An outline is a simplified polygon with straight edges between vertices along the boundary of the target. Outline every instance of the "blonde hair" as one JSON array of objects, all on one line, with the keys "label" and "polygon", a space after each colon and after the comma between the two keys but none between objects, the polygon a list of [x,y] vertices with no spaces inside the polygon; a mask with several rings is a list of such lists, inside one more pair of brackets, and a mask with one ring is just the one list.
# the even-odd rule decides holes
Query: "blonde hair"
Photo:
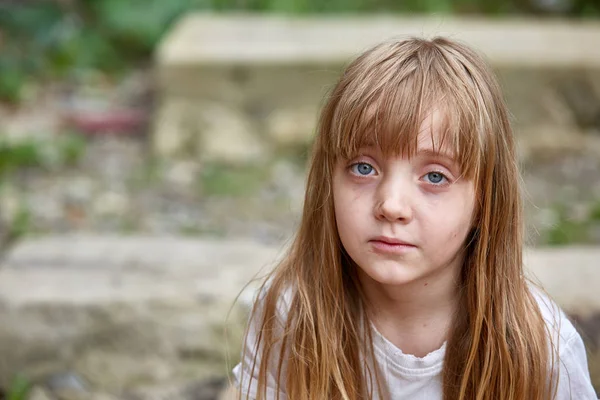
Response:
[{"label": "blonde hair", "polygon": [[[291,400],[333,399],[349,400],[371,398],[373,387],[382,388],[377,368],[365,367],[364,356],[373,354],[371,330],[362,312],[364,301],[354,265],[344,250],[337,231],[332,196],[332,177],[336,160],[353,156],[361,146],[375,142],[386,153],[412,155],[416,149],[419,125],[434,108],[444,111],[443,141],[454,149],[464,177],[474,181],[477,197],[474,227],[465,244],[465,261],[461,273],[459,288],[461,307],[449,335],[442,374],[443,399],[483,399],[544,400],[555,397],[554,356],[546,324],[524,276],[522,259],[523,237],[523,219],[515,145],[506,106],[493,73],[481,57],[465,45],[443,38],[429,40],[412,38],[408,40],[385,42],[363,53],[346,68],[323,107],[311,159],[303,212],[299,230],[286,256],[265,282],[264,293],[254,310],[258,330],[256,347],[261,361],[250,366],[258,378],[258,399],[265,399],[267,379],[270,373]],[[284,320],[278,310],[283,293],[292,289]]]}]

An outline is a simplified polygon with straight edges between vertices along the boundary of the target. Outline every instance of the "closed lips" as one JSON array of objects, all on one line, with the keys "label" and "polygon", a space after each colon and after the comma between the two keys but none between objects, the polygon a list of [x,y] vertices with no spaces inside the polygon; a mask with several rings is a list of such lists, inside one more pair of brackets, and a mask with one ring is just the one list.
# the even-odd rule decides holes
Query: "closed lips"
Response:
[{"label": "closed lips", "polygon": [[390,245],[406,246],[410,246],[414,247],[414,245],[408,242],[401,240],[393,238],[385,237],[377,237],[371,240],[371,241],[375,242],[379,242]]}]

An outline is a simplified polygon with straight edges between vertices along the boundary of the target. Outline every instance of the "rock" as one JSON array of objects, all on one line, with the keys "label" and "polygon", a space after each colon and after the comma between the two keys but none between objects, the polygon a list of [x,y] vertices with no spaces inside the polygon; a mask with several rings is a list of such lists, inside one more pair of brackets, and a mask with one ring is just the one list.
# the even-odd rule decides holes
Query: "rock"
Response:
[{"label": "rock", "polygon": [[135,170],[141,167],[145,159],[145,150],[144,143],[133,137],[102,136],[88,144],[86,153],[81,164],[88,171],[94,171],[94,178],[100,178],[111,185],[111,189],[115,185],[123,185],[125,180],[129,177],[128,172]]},{"label": "rock", "polygon": [[277,109],[270,113],[266,121],[268,135],[276,144],[280,146],[301,145],[305,146],[313,140],[318,114],[318,110],[315,106],[303,109]]},{"label": "rock", "polygon": [[200,165],[196,162],[192,161],[176,161],[169,166],[165,174],[167,182],[178,188],[189,188],[195,185],[197,180],[200,169]]},{"label": "rock", "polygon": [[129,200],[127,195],[113,191],[109,191],[98,196],[93,205],[93,212],[100,216],[111,216],[124,217],[129,209]]},{"label": "rock", "polygon": [[30,393],[29,392],[29,396],[28,400],[54,400],[46,390],[38,386],[34,386]]},{"label": "rock", "polygon": [[33,223],[55,221],[64,217],[63,208],[60,197],[56,196],[49,196],[49,193],[56,192],[56,189],[50,189],[46,192],[41,191],[34,193],[30,193],[25,201],[29,212],[35,217],[31,219]]},{"label": "rock", "polygon": [[76,176],[74,177],[70,177],[68,184],[64,185],[65,187],[65,201],[69,203],[81,204],[85,204],[92,200],[94,196],[95,191],[95,182],[90,177],[82,176]]},{"label": "rock", "polygon": [[89,385],[85,382],[83,378],[76,373],[70,372],[63,372],[52,375],[46,379],[46,386],[52,391],[56,392],[65,391],[84,392],[89,390]]},{"label": "rock", "polygon": [[198,115],[197,128],[200,133],[200,156],[207,161],[225,162],[231,164],[241,164],[264,159],[266,155],[266,147],[257,136],[249,118],[238,111],[223,105],[205,102],[198,105],[196,112]]},{"label": "rock", "polygon": [[197,140],[194,136],[196,133],[190,130],[186,121],[189,115],[193,113],[193,109],[189,102],[185,100],[167,98],[162,100],[154,119],[153,126],[153,149],[156,155],[162,157],[172,157],[184,154],[189,156],[190,151],[195,153],[195,144]]},{"label": "rock", "polygon": [[266,147],[256,135],[253,125],[249,118],[240,111],[226,105],[206,101],[192,104],[188,101],[169,99],[164,99],[156,118],[154,125],[154,149],[157,154],[167,158],[180,157],[194,157],[199,156],[204,160],[238,164],[259,160],[265,156]]}]

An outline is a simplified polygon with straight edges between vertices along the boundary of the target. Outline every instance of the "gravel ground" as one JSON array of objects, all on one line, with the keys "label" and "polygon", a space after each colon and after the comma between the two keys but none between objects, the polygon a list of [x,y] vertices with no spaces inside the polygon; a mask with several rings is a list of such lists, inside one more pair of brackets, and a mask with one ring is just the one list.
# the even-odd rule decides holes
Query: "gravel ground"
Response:
[{"label": "gravel ground", "polygon": [[[89,139],[85,153],[77,165],[57,170],[32,170],[13,175],[3,188],[2,211],[5,216],[13,214],[24,204],[30,212],[29,229],[37,233],[92,232],[109,232],[132,233],[136,232],[251,237],[267,243],[277,242],[291,235],[300,215],[305,179],[303,161],[281,157],[272,163],[252,169],[233,169],[186,160],[159,163],[150,159],[145,138],[126,136],[103,136]],[[526,216],[530,242],[534,244],[571,242],[600,244],[599,206],[600,199],[600,159],[593,154],[564,154],[560,157],[541,159],[524,164],[524,182],[527,193]]]}]

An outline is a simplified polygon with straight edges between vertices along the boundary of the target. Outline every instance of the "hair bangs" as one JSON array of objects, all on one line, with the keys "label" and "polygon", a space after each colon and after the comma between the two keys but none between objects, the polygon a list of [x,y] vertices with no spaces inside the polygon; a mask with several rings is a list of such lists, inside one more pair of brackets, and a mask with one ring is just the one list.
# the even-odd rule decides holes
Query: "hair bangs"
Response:
[{"label": "hair bangs", "polygon": [[337,158],[349,159],[359,154],[362,148],[376,147],[386,156],[394,155],[411,158],[419,151],[420,144],[430,140],[432,150],[452,157],[459,165],[463,176],[469,179],[477,177],[483,150],[482,116],[477,113],[482,107],[477,101],[476,88],[466,69],[456,71],[456,67],[448,63],[442,53],[427,49],[418,49],[425,54],[415,53],[413,57],[400,63],[389,60],[375,64],[372,68],[362,67],[360,72],[355,72],[338,96],[326,147]]},{"label": "hair bangs", "polygon": [[[376,146],[386,155],[397,154],[410,156],[416,152],[418,142],[417,140],[421,116],[416,109],[420,99],[405,94],[413,92],[418,83],[414,77],[410,76],[402,80],[398,80],[391,76],[391,82],[386,82],[381,78],[381,74],[374,74],[363,81],[356,81],[342,94],[335,113],[334,124],[331,128],[331,151],[337,156],[344,158],[350,158],[359,153],[362,148]],[[374,87],[377,89],[367,92],[361,90],[362,87]]]}]

